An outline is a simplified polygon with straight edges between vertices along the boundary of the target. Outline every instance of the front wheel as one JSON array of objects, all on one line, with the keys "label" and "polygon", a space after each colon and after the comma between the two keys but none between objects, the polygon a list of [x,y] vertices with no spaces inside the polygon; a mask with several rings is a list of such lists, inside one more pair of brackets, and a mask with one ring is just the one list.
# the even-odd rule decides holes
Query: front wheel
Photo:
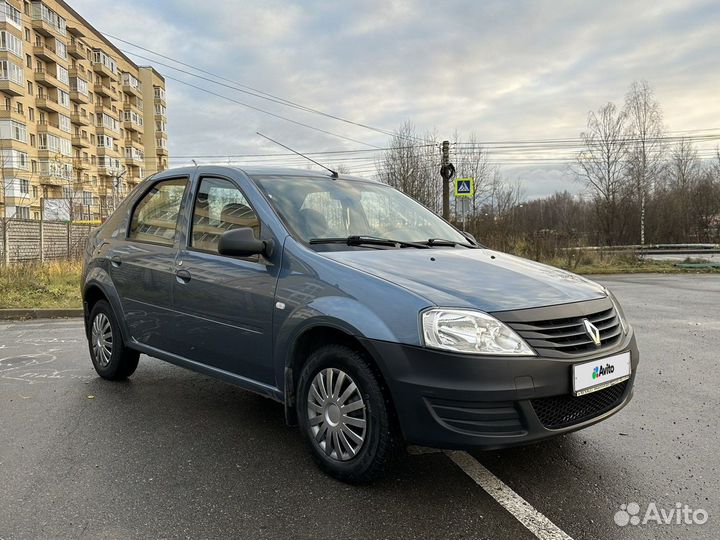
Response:
[{"label": "front wheel", "polygon": [[103,378],[110,380],[122,380],[132,375],[138,366],[139,358],[139,352],[129,349],[124,345],[117,320],[109,303],[104,300],[100,300],[91,309],[89,333],[88,337],[91,359],[96,372]]},{"label": "front wheel", "polygon": [[312,353],[302,370],[299,381],[297,411],[299,425],[315,460],[325,472],[343,481],[354,483],[368,482],[381,474],[387,467],[395,453],[397,432],[394,425],[391,406],[383,390],[381,381],[372,369],[364,356],[353,349],[339,345],[327,345]]}]

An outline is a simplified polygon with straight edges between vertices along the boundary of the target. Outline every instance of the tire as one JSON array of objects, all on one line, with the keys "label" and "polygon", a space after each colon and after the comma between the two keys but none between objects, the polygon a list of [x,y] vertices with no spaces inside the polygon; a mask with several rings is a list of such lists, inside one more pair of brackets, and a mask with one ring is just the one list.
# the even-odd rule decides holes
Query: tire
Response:
[{"label": "tire", "polygon": [[108,380],[124,380],[133,374],[138,366],[139,358],[139,352],[128,348],[124,345],[117,320],[111,307],[107,301],[99,300],[92,308],[89,320],[88,344],[93,365],[99,376]]},{"label": "tire", "polygon": [[[382,475],[391,463],[397,451],[398,430],[393,416],[394,412],[381,380],[371,367],[365,356],[348,347],[340,345],[326,345],[316,350],[310,355],[301,372],[298,384],[297,404],[298,424],[315,461],[324,472],[342,481],[350,483],[366,483]],[[340,407],[350,409],[344,412]],[[350,388],[353,383],[357,389]]]}]

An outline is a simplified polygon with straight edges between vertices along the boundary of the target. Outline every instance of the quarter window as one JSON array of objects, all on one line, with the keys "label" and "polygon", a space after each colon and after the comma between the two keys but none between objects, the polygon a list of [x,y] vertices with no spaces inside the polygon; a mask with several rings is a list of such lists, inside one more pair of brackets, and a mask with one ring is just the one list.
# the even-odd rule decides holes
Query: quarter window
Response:
[{"label": "quarter window", "polygon": [[256,237],[260,237],[260,223],[255,212],[241,191],[233,184],[227,180],[214,178],[202,178],[200,186],[195,201],[191,239],[191,246],[199,250],[217,253],[218,249],[219,238],[225,231],[243,227],[252,228]]},{"label": "quarter window", "polygon": [[136,206],[133,212],[128,238],[132,239],[170,246],[174,244],[177,226],[177,221],[181,206],[183,196],[187,183],[186,179],[174,179],[159,182],[152,187],[143,197]]}]

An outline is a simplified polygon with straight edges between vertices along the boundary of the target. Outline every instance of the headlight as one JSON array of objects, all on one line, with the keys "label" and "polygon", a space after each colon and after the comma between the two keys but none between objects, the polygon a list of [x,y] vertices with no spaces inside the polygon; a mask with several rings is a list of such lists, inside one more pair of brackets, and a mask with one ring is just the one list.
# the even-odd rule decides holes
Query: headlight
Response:
[{"label": "headlight", "polygon": [[422,327],[425,346],[433,348],[466,353],[493,355],[524,356],[535,356],[536,354],[523,339],[505,324],[490,315],[478,311],[459,309],[446,309],[438,308],[422,312]]},{"label": "headlight", "polygon": [[605,288],[605,291],[608,295],[612,302],[618,317],[623,333],[623,334],[627,334],[629,330],[629,326],[626,319],[624,312],[622,308],[612,292],[611,293],[609,289]]}]

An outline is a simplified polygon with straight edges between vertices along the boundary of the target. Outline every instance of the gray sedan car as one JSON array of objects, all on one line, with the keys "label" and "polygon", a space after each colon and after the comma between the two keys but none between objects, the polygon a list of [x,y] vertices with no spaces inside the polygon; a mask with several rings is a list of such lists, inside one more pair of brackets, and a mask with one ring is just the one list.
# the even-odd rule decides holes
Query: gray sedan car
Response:
[{"label": "gray sedan car", "polygon": [[325,471],[348,482],[365,482],[381,473],[405,444],[462,449],[490,449],[528,443],[589,426],[615,413],[630,401],[639,357],[633,332],[614,296],[604,287],[567,272],[485,248],[413,200],[381,182],[307,171],[201,166],[164,171],[142,182],[87,242],[82,289],[87,334],[93,365],[102,378],[116,380],[132,376],[142,353],[230,382],[284,403],[287,423],[298,424],[314,458]]}]

